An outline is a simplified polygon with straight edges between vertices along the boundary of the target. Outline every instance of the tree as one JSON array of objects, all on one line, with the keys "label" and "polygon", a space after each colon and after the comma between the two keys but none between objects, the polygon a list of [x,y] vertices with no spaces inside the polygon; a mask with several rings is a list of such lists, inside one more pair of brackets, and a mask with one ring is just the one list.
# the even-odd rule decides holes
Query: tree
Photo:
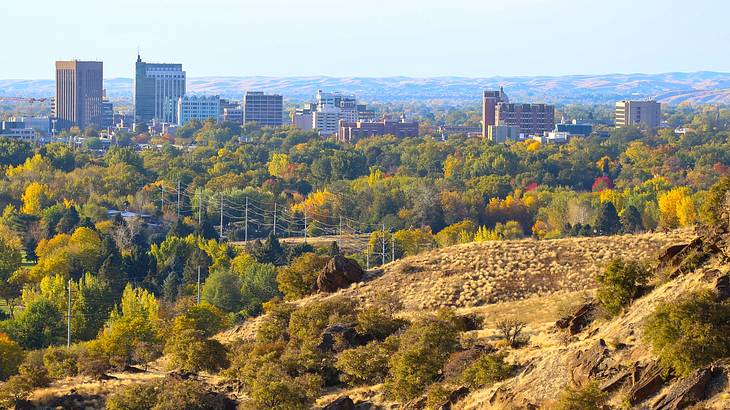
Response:
[{"label": "tree", "polygon": [[40,349],[58,343],[63,340],[66,333],[66,328],[65,321],[62,314],[51,301],[43,297],[39,297],[28,303],[22,311],[13,319],[5,323],[2,330],[8,333],[22,346],[27,349]]},{"label": "tree", "polygon": [[317,276],[326,264],[329,258],[312,253],[305,253],[293,261],[290,265],[280,268],[276,277],[279,290],[283,293],[286,300],[292,300],[300,298],[311,293],[316,283]]},{"label": "tree", "polygon": [[254,315],[259,314],[263,303],[273,298],[281,295],[277,285],[277,271],[275,266],[271,264],[260,264],[255,262],[245,269],[241,278],[241,294],[243,305],[243,311],[250,315]]},{"label": "tree", "polygon": [[621,310],[627,306],[639,295],[641,288],[647,284],[650,277],[651,273],[644,265],[636,261],[632,260],[615,259],[609,263],[604,272],[598,275],[597,280],[599,287],[596,296],[606,311],[612,315],[618,314]]},{"label": "tree", "polygon": [[0,333],[0,381],[5,381],[11,376],[17,373],[19,367],[24,357],[24,353],[21,347],[6,334],[4,333]]},{"label": "tree", "polygon": [[196,328],[196,324],[193,320],[183,317],[177,317],[174,323],[164,351],[171,356],[169,366],[173,369],[196,373],[202,371],[214,372],[228,366],[227,352],[224,346],[216,340],[208,339],[205,332]]},{"label": "tree", "polygon": [[238,275],[228,270],[216,270],[206,280],[203,286],[202,292],[202,299],[214,306],[226,312],[238,312],[242,306],[241,281]]},{"label": "tree", "polygon": [[615,207],[612,202],[606,202],[602,204],[600,212],[596,221],[595,228],[600,235],[613,235],[619,233],[622,227],[621,222]]},{"label": "tree", "polygon": [[702,290],[685,295],[678,300],[668,301],[659,305],[646,322],[644,329],[644,336],[650,343],[654,352],[658,357],[660,365],[667,371],[672,370],[681,376],[686,376],[693,370],[719,359],[730,355],[730,302],[719,298],[717,294],[709,290]]},{"label": "tree", "polygon": [[520,341],[520,337],[526,325],[527,324],[519,320],[509,319],[497,321],[497,328],[500,333],[510,346],[516,347]]},{"label": "tree", "polygon": [[724,176],[717,181],[710,189],[705,199],[701,208],[701,214],[705,222],[711,225],[716,224],[720,221],[723,212],[727,210],[728,202],[727,192],[730,191],[730,176]]},{"label": "tree", "polygon": [[663,227],[670,228],[682,227],[691,225],[696,221],[697,217],[693,200],[687,187],[677,187],[658,195],[657,200],[660,213],[660,222]]},{"label": "tree", "polygon": [[621,219],[624,232],[629,233],[633,233],[642,232],[644,229],[643,222],[641,216],[641,214],[635,206],[630,205],[625,209]]},{"label": "tree", "polygon": [[47,185],[36,182],[31,182],[26,188],[24,193],[21,198],[23,203],[21,210],[22,213],[32,215],[40,215],[44,208],[49,205],[51,195],[50,190]]}]

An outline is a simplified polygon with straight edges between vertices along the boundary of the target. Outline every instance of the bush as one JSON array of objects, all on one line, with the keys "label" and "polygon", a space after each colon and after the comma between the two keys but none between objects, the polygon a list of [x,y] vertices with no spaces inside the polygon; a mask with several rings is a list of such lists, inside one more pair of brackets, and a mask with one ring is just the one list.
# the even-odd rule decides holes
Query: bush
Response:
[{"label": "bush", "polygon": [[119,387],[111,394],[106,398],[106,410],[147,410],[153,408],[157,400],[160,390],[159,383],[134,383],[136,384],[123,385]]},{"label": "bush", "polygon": [[294,300],[310,294],[315,287],[317,276],[327,263],[329,258],[325,256],[321,256],[314,253],[305,253],[297,258],[288,266],[279,269],[277,276],[278,289],[283,293],[286,300]]},{"label": "bush", "polygon": [[227,318],[221,310],[215,306],[205,303],[189,307],[185,313],[175,319],[175,322],[182,321],[189,322],[188,326],[200,331],[206,337],[211,337],[224,329],[227,325]]},{"label": "bush", "polygon": [[53,379],[62,379],[62,378],[75,376],[78,372],[77,367],[78,357],[77,352],[64,346],[65,347],[50,347],[46,349],[43,355],[43,364],[48,371],[48,375]]},{"label": "bush", "polygon": [[[102,347],[98,341],[92,341],[85,344],[78,355],[77,364],[78,372],[81,374],[92,377],[97,379],[107,373],[111,368],[108,355],[103,351]],[[133,356],[137,357],[142,350],[139,345],[135,345]]]},{"label": "bush", "polygon": [[459,347],[458,334],[460,330],[456,324],[455,316],[450,312],[439,312],[436,316],[423,318],[411,325],[403,334],[400,339],[399,349],[392,356],[389,361],[390,373],[385,381],[385,388],[389,395],[399,401],[405,401],[415,398],[423,392],[424,388],[437,379],[444,364],[449,355]]},{"label": "bush", "polygon": [[288,336],[288,328],[290,317],[295,308],[289,304],[280,302],[275,300],[264,304],[266,315],[261,321],[256,334],[256,341],[260,343],[273,342],[277,340],[281,340]]},{"label": "bush", "polygon": [[370,306],[358,310],[356,318],[357,324],[356,329],[359,334],[368,335],[380,340],[384,339],[395,332],[407,323],[403,320],[394,318],[392,313],[383,307]]},{"label": "bush", "polygon": [[335,366],[342,374],[340,376],[341,381],[353,385],[362,385],[367,384],[382,383],[388,373],[388,364],[390,357],[398,350],[398,337],[392,336],[383,341],[373,341],[364,346],[346,350],[338,355]]},{"label": "bush", "polygon": [[496,325],[498,330],[506,342],[512,347],[517,347],[521,345],[526,344],[527,340],[521,337],[522,332],[526,325],[524,322],[512,319],[507,319],[505,320],[500,320]]},{"label": "bush", "polygon": [[0,385],[0,408],[6,409],[15,408],[17,402],[28,398],[33,391],[34,387],[31,381],[27,376],[21,375],[13,375],[5,382]]},{"label": "bush", "polygon": [[511,366],[504,362],[505,354],[491,354],[487,355],[483,355],[463,371],[461,378],[462,382],[472,389],[480,388],[488,386],[496,382],[504,380],[509,377],[511,370]]},{"label": "bush", "polygon": [[224,346],[216,340],[206,338],[204,334],[199,330],[187,328],[175,329],[165,348],[165,353],[171,355],[169,365],[172,369],[182,370],[189,372],[198,372],[203,371],[214,372],[219,370],[228,366],[227,352]]},{"label": "bush", "polygon": [[231,401],[221,394],[211,392],[205,383],[195,380],[165,380],[163,383],[157,396],[156,402],[151,410],[170,410],[189,409],[212,410],[223,410],[231,407]]},{"label": "bush", "polygon": [[582,389],[575,389],[568,387],[564,390],[560,397],[556,406],[556,410],[602,410],[607,402],[608,400],[608,394],[600,390],[597,383],[593,382]]},{"label": "bush", "polygon": [[220,309],[227,312],[236,312],[240,310],[242,306],[241,281],[238,275],[232,272],[223,270],[216,270],[207,278],[203,286],[202,293],[203,300]]},{"label": "bush", "polygon": [[265,363],[259,370],[256,378],[250,388],[250,395],[256,409],[289,410],[308,409],[318,394],[317,378],[310,375],[292,379],[281,366],[271,363]]},{"label": "bush", "polygon": [[43,363],[43,351],[37,350],[39,351],[33,351],[28,353],[19,368],[19,374],[24,377],[27,382],[33,387],[45,387],[49,385],[50,380],[48,372]]},{"label": "bush", "polygon": [[666,371],[673,370],[680,375],[686,375],[696,368],[706,365],[717,359],[730,356],[730,301],[720,301],[714,292],[706,290],[692,293],[678,300],[661,304],[649,318],[644,328],[644,336],[650,343],[662,366]]},{"label": "bush", "polygon": [[714,225],[720,222],[721,216],[727,205],[727,192],[730,191],[730,177],[726,176],[723,176],[711,187],[702,205],[700,214],[702,215],[704,222],[710,225]]},{"label": "bush", "polygon": [[24,357],[24,353],[21,347],[7,335],[3,333],[0,333],[0,381],[7,380],[12,375],[16,374],[21,363]]},{"label": "bush", "polygon": [[431,385],[427,388],[426,393],[425,409],[439,409],[441,405],[449,400],[449,397],[454,389],[453,387],[447,384],[443,383],[436,383]]},{"label": "bush", "polygon": [[612,315],[616,315],[633,301],[640,293],[641,287],[646,286],[652,273],[642,264],[636,261],[632,260],[615,259],[609,263],[604,272],[598,275],[597,280],[599,284],[599,288],[597,292],[597,298],[606,311]]}]

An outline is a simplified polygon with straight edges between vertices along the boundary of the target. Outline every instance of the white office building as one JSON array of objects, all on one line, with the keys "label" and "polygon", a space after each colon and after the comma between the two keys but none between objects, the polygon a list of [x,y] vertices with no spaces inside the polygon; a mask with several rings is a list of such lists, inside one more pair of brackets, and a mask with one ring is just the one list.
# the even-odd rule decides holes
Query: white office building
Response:
[{"label": "white office building", "polygon": [[218,120],[220,112],[220,96],[186,96],[178,98],[177,109],[177,125],[184,125],[189,121],[195,119],[200,121],[204,121],[210,119]]}]

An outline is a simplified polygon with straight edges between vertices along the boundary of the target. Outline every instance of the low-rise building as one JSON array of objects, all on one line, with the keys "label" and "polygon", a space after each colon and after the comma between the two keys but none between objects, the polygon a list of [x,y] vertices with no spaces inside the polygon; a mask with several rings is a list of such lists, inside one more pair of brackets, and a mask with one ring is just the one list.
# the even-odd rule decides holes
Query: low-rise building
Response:
[{"label": "low-rise building", "polygon": [[589,124],[579,124],[575,122],[569,123],[561,123],[557,124],[554,131],[559,132],[565,132],[572,136],[581,136],[585,137],[591,135],[593,130],[593,126]]},{"label": "low-rise building", "polygon": [[407,122],[404,117],[397,121],[385,119],[378,121],[367,122],[363,121],[349,122],[339,121],[339,130],[337,134],[337,139],[341,142],[354,143],[360,139],[374,136],[385,135],[393,135],[400,138],[413,137],[418,137],[419,133],[419,123],[415,121]]},{"label": "low-rise building", "polygon": [[486,135],[487,139],[496,143],[503,143],[510,140],[515,141],[519,140],[521,136],[520,127],[515,125],[488,125]]},{"label": "low-rise building", "polygon": [[218,121],[220,109],[220,96],[185,96],[178,99],[177,110],[178,125],[183,125],[193,119],[203,121],[210,119]]}]

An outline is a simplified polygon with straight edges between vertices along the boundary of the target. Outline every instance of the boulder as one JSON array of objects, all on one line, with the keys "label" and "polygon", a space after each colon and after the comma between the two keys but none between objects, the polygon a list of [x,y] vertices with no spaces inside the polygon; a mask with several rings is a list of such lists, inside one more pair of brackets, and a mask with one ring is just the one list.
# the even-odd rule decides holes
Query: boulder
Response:
[{"label": "boulder", "polygon": [[341,396],[323,407],[323,410],[356,410],[355,404],[352,399],[348,396]]},{"label": "boulder", "polygon": [[635,405],[644,401],[659,391],[667,380],[668,378],[664,376],[663,371],[657,362],[652,362],[647,365],[642,367],[638,367],[634,377],[633,384],[628,393],[628,400],[631,405]]},{"label": "boulder", "polygon": [[713,287],[718,296],[720,300],[725,300],[730,298],[730,276],[724,275],[717,278],[714,283]]},{"label": "boulder", "polygon": [[611,357],[611,353],[603,339],[600,339],[597,345],[583,351],[579,351],[575,356],[571,364],[572,372],[572,381],[577,386],[584,386],[593,380],[604,380],[611,377],[621,370],[620,365]]},{"label": "boulder", "polygon": [[708,386],[713,377],[713,370],[706,368],[702,368],[696,370],[690,375],[674,384],[667,393],[653,404],[651,410],[681,410],[697,403],[703,400],[707,397]]},{"label": "boulder", "polygon": [[681,259],[677,260],[677,255],[683,252],[690,244],[685,243],[683,244],[678,244],[672,245],[665,249],[659,257],[660,266],[663,267],[674,266],[678,266]]},{"label": "boulder", "polygon": [[556,322],[556,326],[560,329],[568,329],[570,335],[575,335],[585,328],[586,326],[592,322],[597,305],[592,301],[581,306],[572,314],[560,319]]},{"label": "boulder", "polygon": [[333,324],[324,329],[322,336],[322,340],[318,346],[319,350],[323,352],[333,352],[338,353],[344,350],[366,344],[369,340],[369,339],[357,333],[354,325],[350,324]]},{"label": "boulder", "polygon": [[316,283],[318,292],[334,292],[340,289],[348,287],[353,283],[359,282],[362,278],[364,274],[363,270],[355,260],[346,258],[340,255],[337,255],[330,259],[318,276]]},{"label": "boulder", "polygon": [[450,393],[446,401],[440,405],[436,407],[439,410],[451,410],[452,406],[462,399],[468,395],[470,391],[468,387],[462,386],[455,390]]},{"label": "boulder", "polygon": [[424,396],[419,396],[405,403],[403,407],[403,410],[422,410],[425,408],[426,402],[426,397]]}]

